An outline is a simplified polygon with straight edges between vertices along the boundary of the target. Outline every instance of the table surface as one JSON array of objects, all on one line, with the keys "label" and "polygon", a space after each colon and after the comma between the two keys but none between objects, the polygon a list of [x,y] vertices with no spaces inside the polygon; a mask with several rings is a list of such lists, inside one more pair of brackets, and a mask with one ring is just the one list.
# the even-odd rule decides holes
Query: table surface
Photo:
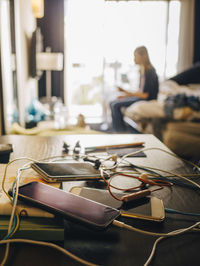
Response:
[{"label": "table surface", "polygon": [[[63,141],[73,147],[78,140],[82,147],[137,142],[143,141],[144,143],[146,157],[140,157],[130,158],[128,159],[136,165],[148,166],[177,173],[191,173],[192,169],[179,159],[163,151],[171,152],[168,148],[154,136],[149,134],[102,134],[97,135],[73,135],[45,137],[39,136],[8,135],[0,137],[0,143],[12,143],[14,152],[11,153],[10,160],[22,157],[27,157],[39,160],[47,157],[63,155]],[[65,223],[65,236],[64,247],[75,254],[98,265],[143,265],[149,256],[156,237],[148,236],[112,226],[105,231],[97,232],[67,221]],[[200,233],[191,233],[186,234],[166,239],[160,242],[151,265],[199,265],[199,259]],[[32,250],[26,245],[20,244],[13,247],[9,258],[13,265],[35,265],[36,260],[38,265],[44,265],[45,263],[49,265],[79,265],[78,263],[57,252],[45,247],[41,248],[36,246]],[[175,186],[171,189],[168,188],[155,192],[154,195],[162,199],[165,207],[187,212],[200,212],[199,198],[200,194],[199,191],[184,187]],[[196,217],[186,216],[175,214],[166,214],[165,220],[161,223],[130,219],[125,219],[126,223],[145,230],[156,232],[166,232],[190,226],[200,219]],[[68,191],[71,187],[79,185],[84,186],[96,186],[93,184],[83,181],[75,182],[63,182],[64,189]],[[0,257],[1,259],[4,248],[0,250]],[[15,256],[10,256],[14,253]]]}]

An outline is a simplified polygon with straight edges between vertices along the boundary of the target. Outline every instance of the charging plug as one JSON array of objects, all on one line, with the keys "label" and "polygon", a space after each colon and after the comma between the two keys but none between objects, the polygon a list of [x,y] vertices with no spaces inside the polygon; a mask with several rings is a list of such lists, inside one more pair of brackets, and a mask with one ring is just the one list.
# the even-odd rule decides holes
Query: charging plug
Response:
[{"label": "charging plug", "polygon": [[147,189],[140,191],[133,193],[124,196],[120,199],[125,202],[129,202],[135,200],[145,197],[151,194],[151,191]]}]

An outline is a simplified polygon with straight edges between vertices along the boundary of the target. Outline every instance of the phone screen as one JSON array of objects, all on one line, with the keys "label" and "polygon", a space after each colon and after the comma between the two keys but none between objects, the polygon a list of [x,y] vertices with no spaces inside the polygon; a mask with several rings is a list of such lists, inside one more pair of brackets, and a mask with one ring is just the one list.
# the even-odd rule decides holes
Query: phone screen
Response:
[{"label": "phone screen", "polygon": [[39,173],[42,177],[48,181],[58,181],[87,179],[100,178],[100,171],[94,168],[92,164],[84,162],[77,162],[71,163],[67,162],[63,163],[59,162],[52,162],[50,163],[33,163],[31,166],[35,171]]},{"label": "phone screen", "polygon": [[[32,182],[19,187],[19,199],[33,204],[36,206],[41,207],[52,213],[56,214],[60,214],[68,218],[82,222],[86,224],[101,228],[107,227],[116,218],[120,215],[120,211],[116,209],[96,202],[73,194],[53,187],[39,182]],[[9,193],[12,194],[11,190]]]},{"label": "phone screen", "polygon": [[[164,208],[162,200],[159,199],[155,197],[145,197],[134,201],[128,202],[127,203],[119,201],[113,198],[107,190],[103,190],[84,187],[75,187],[71,189],[71,192],[92,200],[96,200],[96,201],[110,206],[119,210],[120,210],[122,216],[129,217],[138,218],[157,221],[162,221],[164,218]],[[125,195],[124,193],[115,193],[115,195],[119,197]]]}]

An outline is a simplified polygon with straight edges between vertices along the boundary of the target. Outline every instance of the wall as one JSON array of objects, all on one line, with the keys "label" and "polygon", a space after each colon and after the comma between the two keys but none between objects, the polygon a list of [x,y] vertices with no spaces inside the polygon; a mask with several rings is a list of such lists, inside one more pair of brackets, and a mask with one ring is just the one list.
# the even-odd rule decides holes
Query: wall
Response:
[{"label": "wall", "polygon": [[[3,115],[3,107],[2,109],[3,105],[3,101],[2,88],[2,74],[1,63],[0,65],[0,135],[4,134],[4,130]],[[0,55],[0,63],[1,61],[1,53]]]},{"label": "wall", "polygon": [[0,1],[0,37],[1,43],[0,47],[1,59],[1,68],[2,88],[1,95],[2,99],[1,112],[3,123],[4,123],[5,131],[7,131],[12,121],[12,116],[14,108],[14,97],[13,86],[12,63],[12,58],[13,60],[12,53],[11,45],[10,16],[10,2],[5,0]]},{"label": "wall", "polygon": [[200,2],[199,0],[195,0],[195,13],[194,30],[194,51],[193,62],[196,63],[196,62],[200,62]]},{"label": "wall", "polygon": [[36,27],[36,21],[33,15],[32,11],[31,0],[15,0],[14,5],[15,3],[15,33],[16,39],[15,37],[16,47],[16,58],[17,78],[18,98],[20,125],[23,126],[25,125],[25,111],[30,102],[33,97],[37,97],[37,80],[30,77],[29,72],[29,49],[30,41],[32,34]]}]

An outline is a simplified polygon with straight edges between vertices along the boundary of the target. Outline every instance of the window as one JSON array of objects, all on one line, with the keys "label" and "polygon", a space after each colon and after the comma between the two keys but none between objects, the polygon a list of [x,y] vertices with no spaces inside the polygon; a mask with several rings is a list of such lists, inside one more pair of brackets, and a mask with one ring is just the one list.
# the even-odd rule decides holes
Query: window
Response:
[{"label": "window", "polygon": [[99,121],[106,118],[104,117],[109,114],[105,111],[108,101],[114,96],[116,85],[123,83],[124,86],[137,87],[138,81],[137,68],[133,62],[133,52],[136,47],[140,45],[144,45],[148,48],[152,64],[154,65],[161,81],[166,78],[176,74],[178,55],[178,43],[179,25],[180,5],[180,1],[115,1],[93,0],[68,0],[66,10],[66,71],[65,76],[66,80],[65,97],[66,103],[69,108],[69,113],[70,117],[77,117],[79,113],[82,113],[88,121]]}]

